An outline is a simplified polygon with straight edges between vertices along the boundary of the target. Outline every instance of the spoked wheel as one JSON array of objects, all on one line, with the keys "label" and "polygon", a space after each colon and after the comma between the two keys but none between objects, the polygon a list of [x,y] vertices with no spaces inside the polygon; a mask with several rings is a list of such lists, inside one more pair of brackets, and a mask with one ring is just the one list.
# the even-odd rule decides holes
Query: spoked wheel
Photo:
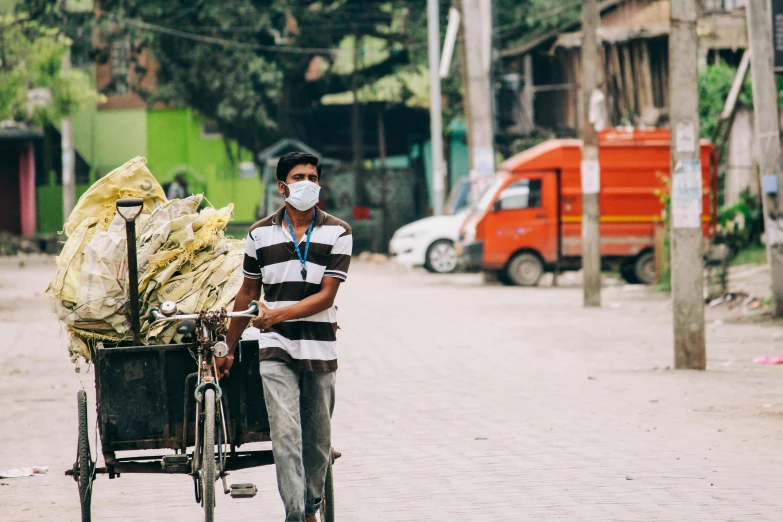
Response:
[{"label": "spoked wheel", "polygon": [[335,522],[334,484],[333,477],[333,464],[335,459],[334,450],[332,448],[330,461],[327,470],[324,492],[320,508],[320,522]]},{"label": "spoked wheel", "polygon": [[203,426],[203,444],[201,468],[201,478],[202,492],[201,496],[205,517],[205,522],[214,522],[216,465],[214,453],[215,443],[215,389],[207,389],[204,393],[204,408],[205,414]]},{"label": "spoked wheel", "polygon": [[83,390],[79,390],[77,394],[78,428],[78,436],[77,459],[75,466],[75,476],[77,477],[81,509],[81,522],[91,522],[91,488],[94,477],[93,476],[94,463],[91,458],[91,454],[88,433],[87,398],[87,393]]}]

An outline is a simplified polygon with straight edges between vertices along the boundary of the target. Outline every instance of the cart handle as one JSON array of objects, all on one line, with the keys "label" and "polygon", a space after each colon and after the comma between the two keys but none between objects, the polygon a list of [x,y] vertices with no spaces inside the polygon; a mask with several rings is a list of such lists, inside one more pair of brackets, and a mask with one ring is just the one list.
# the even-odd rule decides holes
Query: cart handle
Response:
[{"label": "cart handle", "polygon": [[[152,307],[149,315],[152,322],[165,321],[195,320],[199,318],[199,314],[181,314],[169,316],[166,316],[161,313],[157,307]],[[226,314],[228,318],[237,318],[241,317],[254,318],[258,316],[259,307],[257,302],[253,302],[247,310],[239,312],[231,312]]]}]

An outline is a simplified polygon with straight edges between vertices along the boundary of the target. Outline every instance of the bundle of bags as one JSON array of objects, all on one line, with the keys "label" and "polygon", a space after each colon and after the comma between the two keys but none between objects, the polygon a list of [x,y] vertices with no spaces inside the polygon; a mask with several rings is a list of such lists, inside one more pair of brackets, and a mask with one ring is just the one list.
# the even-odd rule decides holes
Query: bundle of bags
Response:
[{"label": "bundle of bags", "polygon": [[144,199],[143,211],[136,220],[136,232],[141,335],[145,344],[161,344],[177,341],[176,324],[169,322],[149,322],[148,310],[166,301],[177,301],[180,313],[231,308],[242,282],[243,241],[227,239],[224,232],[232,213],[233,205],[218,210],[208,207],[198,211],[204,196],[196,195],[183,199],[167,200],[162,188],[147,168],[145,158],[137,157],[98,181],[82,196],[63,227],[67,239],[61,254],[56,260],[57,274],[47,289],[55,314],[64,324],[70,336],[69,352],[74,363],[81,357],[89,361],[97,341],[119,342],[132,339],[128,285],[128,266],[125,221],[116,211],[116,200],[129,197]]}]

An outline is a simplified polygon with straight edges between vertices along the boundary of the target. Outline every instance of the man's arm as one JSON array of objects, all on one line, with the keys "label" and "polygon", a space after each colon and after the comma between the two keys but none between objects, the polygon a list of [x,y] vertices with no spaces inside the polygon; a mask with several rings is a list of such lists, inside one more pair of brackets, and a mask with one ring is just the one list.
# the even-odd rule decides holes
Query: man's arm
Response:
[{"label": "man's arm", "polygon": [[267,329],[276,324],[287,321],[306,318],[329,309],[334,303],[341,280],[333,277],[323,277],[321,285],[321,290],[317,293],[306,298],[299,302],[289,306],[275,309],[270,309],[261,303],[258,318],[252,320],[253,326],[263,329]]},{"label": "man's arm", "polygon": [[[234,353],[242,334],[251,318],[239,317],[230,319],[229,327],[226,340],[229,347],[229,355],[224,358],[220,358],[216,359],[217,370],[220,378],[228,376],[233,362]],[[261,288],[261,279],[253,279],[245,277],[236,297],[233,309],[235,312],[247,310],[251,303],[259,299]]]}]

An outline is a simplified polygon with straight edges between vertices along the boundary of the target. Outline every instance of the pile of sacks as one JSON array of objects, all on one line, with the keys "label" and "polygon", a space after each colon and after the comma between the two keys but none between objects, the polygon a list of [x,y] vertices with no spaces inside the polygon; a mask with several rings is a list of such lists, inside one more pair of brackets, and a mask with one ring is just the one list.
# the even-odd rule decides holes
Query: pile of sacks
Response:
[{"label": "pile of sacks", "polygon": [[61,254],[56,260],[57,274],[47,289],[55,314],[65,325],[70,335],[69,351],[74,362],[81,356],[90,362],[96,341],[120,342],[132,339],[128,285],[128,271],[125,221],[116,211],[116,200],[128,197],[138,197],[144,200],[143,211],[136,221],[141,336],[146,344],[159,344],[177,341],[176,324],[165,322],[149,323],[148,310],[166,301],[176,301],[181,313],[231,308],[242,282],[242,263],[245,241],[226,239],[224,232],[232,213],[233,205],[218,210],[208,207],[198,211],[204,196],[196,195],[183,199],[167,200],[162,188],[149,171],[144,158],[137,157],[98,181],[82,196],[63,227],[67,239]]}]

